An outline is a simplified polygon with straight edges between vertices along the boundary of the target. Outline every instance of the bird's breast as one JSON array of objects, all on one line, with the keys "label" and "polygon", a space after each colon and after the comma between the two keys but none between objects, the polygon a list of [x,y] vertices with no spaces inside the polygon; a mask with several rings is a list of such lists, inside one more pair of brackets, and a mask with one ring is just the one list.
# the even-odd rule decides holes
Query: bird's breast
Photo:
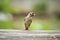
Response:
[{"label": "bird's breast", "polygon": [[25,23],[29,23],[32,22],[32,18],[26,18],[25,21]]}]

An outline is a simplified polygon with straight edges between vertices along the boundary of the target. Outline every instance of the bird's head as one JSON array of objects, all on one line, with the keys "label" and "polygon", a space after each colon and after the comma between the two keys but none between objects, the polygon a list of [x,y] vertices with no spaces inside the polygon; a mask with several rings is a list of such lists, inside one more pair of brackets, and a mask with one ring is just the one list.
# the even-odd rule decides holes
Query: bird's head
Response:
[{"label": "bird's head", "polygon": [[36,13],[31,12],[29,14],[31,17],[36,15],[34,14]]}]

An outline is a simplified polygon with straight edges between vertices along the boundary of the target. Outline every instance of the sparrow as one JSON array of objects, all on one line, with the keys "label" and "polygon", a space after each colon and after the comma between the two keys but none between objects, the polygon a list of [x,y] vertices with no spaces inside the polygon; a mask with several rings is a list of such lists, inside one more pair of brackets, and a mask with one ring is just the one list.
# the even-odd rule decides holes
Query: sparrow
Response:
[{"label": "sparrow", "polygon": [[28,14],[24,19],[25,30],[29,30],[29,28],[32,22],[32,17],[35,16],[35,13],[32,12],[28,13]]}]

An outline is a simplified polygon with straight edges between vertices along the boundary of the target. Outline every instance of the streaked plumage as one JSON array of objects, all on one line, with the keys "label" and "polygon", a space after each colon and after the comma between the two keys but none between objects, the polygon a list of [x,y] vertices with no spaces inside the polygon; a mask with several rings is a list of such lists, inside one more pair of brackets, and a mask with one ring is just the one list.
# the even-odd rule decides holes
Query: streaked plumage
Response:
[{"label": "streaked plumage", "polygon": [[32,18],[35,14],[33,12],[29,12],[31,13],[27,13],[29,14],[26,16],[24,20],[25,30],[28,30],[32,22]]}]

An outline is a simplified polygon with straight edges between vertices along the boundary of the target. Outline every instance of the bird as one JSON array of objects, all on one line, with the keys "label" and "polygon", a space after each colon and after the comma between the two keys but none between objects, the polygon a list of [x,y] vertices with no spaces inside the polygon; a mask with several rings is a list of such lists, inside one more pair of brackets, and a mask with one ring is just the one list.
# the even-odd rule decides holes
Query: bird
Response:
[{"label": "bird", "polygon": [[24,19],[25,30],[29,30],[29,28],[32,22],[32,17],[36,15],[34,14],[36,13],[30,12],[28,14]]}]

